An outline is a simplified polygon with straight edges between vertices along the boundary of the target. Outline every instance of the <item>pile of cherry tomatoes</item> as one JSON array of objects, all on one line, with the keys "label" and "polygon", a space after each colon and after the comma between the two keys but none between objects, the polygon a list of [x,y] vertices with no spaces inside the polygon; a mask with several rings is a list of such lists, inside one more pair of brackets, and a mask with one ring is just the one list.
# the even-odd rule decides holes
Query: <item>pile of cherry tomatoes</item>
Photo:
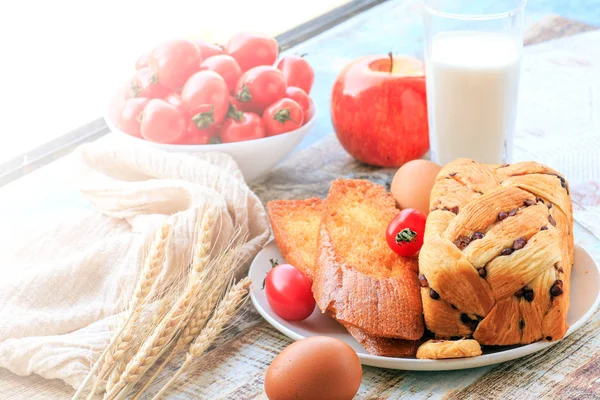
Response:
[{"label": "pile of cherry tomatoes", "polygon": [[136,72],[127,86],[125,99],[118,110],[118,126],[129,135],[155,142],[173,144],[198,144],[225,143],[256,139],[296,130],[308,121],[312,102],[309,95],[314,79],[314,70],[303,57],[292,55],[285,56],[275,65],[279,51],[277,41],[269,36],[252,33],[241,33],[232,37],[224,47],[202,41],[173,40],[160,44],[150,52],[141,56],[136,63]]}]

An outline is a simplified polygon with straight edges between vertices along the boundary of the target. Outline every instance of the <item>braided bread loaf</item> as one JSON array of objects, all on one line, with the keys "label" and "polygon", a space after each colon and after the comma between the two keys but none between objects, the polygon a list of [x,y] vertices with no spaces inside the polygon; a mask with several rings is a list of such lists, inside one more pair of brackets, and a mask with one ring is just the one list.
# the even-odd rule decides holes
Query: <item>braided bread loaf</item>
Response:
[{"label": "braided bread loaf", "polygon": [[503,166],[482,164],[466,159],[459,159],[445,166],[438,175],[431,193],[430,208],[423,246],[419,256],[419,273],[426,326],[437,338],[472,337],[484,345],[502,345],[525,344],[543,339],[556,340],[563,337],[567,329],[566,316],[569,304],[570,275],[574,254],[572,207],[567,182],[554,170],[533,162],[526,162]]}]

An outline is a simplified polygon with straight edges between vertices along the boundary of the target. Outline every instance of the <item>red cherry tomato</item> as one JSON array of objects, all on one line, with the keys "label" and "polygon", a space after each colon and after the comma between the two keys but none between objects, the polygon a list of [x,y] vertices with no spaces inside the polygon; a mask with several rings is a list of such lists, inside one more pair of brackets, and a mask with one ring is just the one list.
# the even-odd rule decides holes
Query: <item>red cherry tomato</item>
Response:
[{"label": "red cherry tomato", "polygon": [[300,105],[293,100],[287,98],[283,98],[265,109],[263,115],[263,121],[265,125],[268,137],[295,130],[302,126],[304,121],[304,115]]},{"label": "red cherry tomato", "polygon": [[263,138],[266,136],[265,129],[261,117],[254,113],[249,112],[245,113],[240,112],[239,115],[228,118],[225,122],[222,130],[220,134],[222,142],[225,143],[236,142]]},{"label": "red cherry tomato", "polygon": [[121,109],[119,120],[119,127],[126,133],[139,138],[142,138],[140,127],[140,121],[141,115],[145,107],[151,99],[141,98],[133,98],[126,101]]},{"label": "red cherry tomato", "polygon": [[216,55],[225,54],[225,53],[222,45],[209,43],[203,40],[195,40],[196,45],[197,45],[201,52],[203,59],[205,59]]},{"label": "red cherry tomato", "polygon": [[199,70],[199,66],[202,56],[200,51],[195,43],[187,40],[172,40],[161,44],[152,51],[148,60],[148,64],[156,74],[159,82],[168,88],[173,89],[178,89],[182,87],[186,81],[191,75]]},{"label": "red cherry tomato", "polygon": [[143,67],[135,73],[130,85],[130,97],[142,97],[151,99],[154,98],[162,98],[168,94],[168,89],[159,83],[155,74],[149,67]]},{"label": "red cherry tomato", "polygon": [[391,249],[400,256],[411,257],[417,254],[420,250],[423,244],[424,235],[426,220],[426,216],[418,210],[409,208],[399,212],[390,223],[386,231],[386,240]]},{"label": "red cherry tomato", "polygon": [[178,143],[185,134],[187,127],[186,116],[176,107],[164,100],[160,99],[151,99],[143,110],[140,125],[142,137],[150,141],[160,143]]},{"label": "red cherry tomato", "polygon": [[315,305],[315,301],[311,290],[312,282],[304,274],[294,267],[288,264],[282,264],[274,267],[268,274],[265,280],[265,292],[268,303],[275,313],[286,320],[295,321],[306,319],[313,312]]},{"label": "red cherry tomato", "polygon": [[278,53],[278,46],[277,41],[273,38],[263,34],[245,32],[234,35],[229,41],[225,48],[227,53],[236,59],[243,72],[254,67],[264,65],[273,65],[277,59]]},{"label": "red cherry tomato", "polygon": [[276,67],[281,70],[285,78],[287,86],[293,86],[298,87],[305,91],[309,95],[314,81],[314,70],[306,60],[302,57],[294,55],[289,55],[282,58]]},{"label": "red cherry tomato", "polygon": [[144,53],[136,60],[135,67],[136,70],[140,70],[140,69],[148,66],[149,53]]},{"label": "red cherry tomato", "polygon": [[190,77],[182,89],[181,96],[183,107],[199,129],[205,129],[213,125],[218,124],[224,119],[229,107],[229,91],[226,83],[220,75],[213,71],[199,71]]},{"label": "red cherry tomato", "polygon": [[275,67],[267,66],[258,66],[247,71],[241,76],[236,85],[235,94],[236,99],[239,103],[240,109],[244,111],[252,111],[261,114],[266,107],[285,96],[286,87],[283,75]]},{"label": "red cherry tomato", "polygon": [[206,129],[198,129],[196,125],[193,121],[190,121],[187,128],[184,136],[180,139],[178,143],[182,144],[205,145],[211,143],[214,139],[219,134],[220,126],[214,125]]},{"label": "red cherry tomato", "polygon": [[236,85],[242,73],[239,66],[233,57],[224,54],[222,55],[216,55],[205,59],[200,65],[200,70],[211,70],[219,74],[225,81],[228,87],[230,93],[234,91]]},{"label": "red cherry tomato", "polygon": [[295,101],[299,104],[303,111],[304,119],[305,123],[310,117],[310,99],[304,90],[293,86],[289,86],[286,90],[286,97]]}]

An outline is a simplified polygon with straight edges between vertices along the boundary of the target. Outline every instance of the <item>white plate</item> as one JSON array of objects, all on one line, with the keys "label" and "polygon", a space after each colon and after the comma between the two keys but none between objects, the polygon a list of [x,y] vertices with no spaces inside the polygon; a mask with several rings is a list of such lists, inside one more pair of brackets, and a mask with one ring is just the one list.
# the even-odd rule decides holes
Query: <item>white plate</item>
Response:
[{"label": "white plate", "polygon": [[[271,266],[269,259],[275,259],[281,263],[285,262],[274,242],[270,242],[255,258],[250,268],[249,275],[253,282],[251,289],[251,298],[254,305],[259,312],[271,325],[290,338],[296,340],[311,336],[324,335],[334,337],[348,343],[357,352],[362,364],[385,368],[407,370],[456,370],[483,366],[513,360],[550,347],[557,342],[540,341],[529,345],[508,347],[502,347],[492,351],[486,348],[482,356],[470,358],[443,360],[423,360],[408,358],[394,358],[370,355],[342,326],[328,316],[321,314],[317,306],[311,316],[305,320],[297,322],[286,321],[275,314],[269,306],[262,288],[263,281]],[[566,334],[569,335],[583,325],[591,316],[600,303],[600,271],[592,258],[582,247],[575,245],[575,261],[571,276],[570,307],[567,318],[570,327]]]}]

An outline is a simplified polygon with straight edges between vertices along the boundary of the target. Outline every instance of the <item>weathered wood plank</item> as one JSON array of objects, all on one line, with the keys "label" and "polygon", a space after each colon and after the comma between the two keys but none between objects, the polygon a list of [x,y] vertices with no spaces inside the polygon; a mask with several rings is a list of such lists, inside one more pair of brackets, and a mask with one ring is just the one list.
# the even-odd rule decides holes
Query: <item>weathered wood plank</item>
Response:
[{"label": "weathered wood plank", "polygon": [[559,16],[549,16],[533,24],[526,31],[524,39],[524,45],[530,45],[540,43],[557,38],[567,37],[576,34],[595,30],[597,27],[592,26],[579,22],[566,19]]},{"label": "weathered wood plank", "polygon": [[600,346],[600,337],[596,334],[600,328],[600,312],[596,312],[590,323],[549,349],[515,361],[500,364],[466,388],[453,392],[446,397],[447,400],[454,400],[474,398],[505,399],[521,399],[534,397],[541,399],[600,399],[600,386],[598,380],[600,368],[600,363],[598,353]]}]

